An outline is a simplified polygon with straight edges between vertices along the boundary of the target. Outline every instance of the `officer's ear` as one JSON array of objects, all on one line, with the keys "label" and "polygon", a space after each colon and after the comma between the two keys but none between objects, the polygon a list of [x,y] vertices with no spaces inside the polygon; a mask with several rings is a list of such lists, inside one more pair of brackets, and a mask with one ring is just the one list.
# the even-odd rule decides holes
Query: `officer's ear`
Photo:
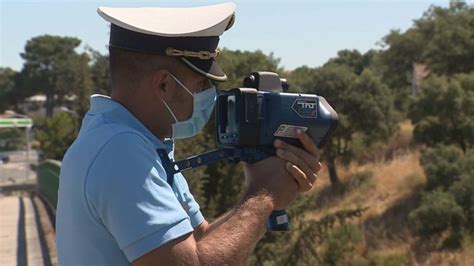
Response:
[{"label": "officer's ear", "polygon": [[162,69],[161,69],[154,72],[152,78],[152,89],[154,94],[158,97],[166,99],[170,98],[173,94],[174,86],[173,80],[171,76],[169,71]]}]

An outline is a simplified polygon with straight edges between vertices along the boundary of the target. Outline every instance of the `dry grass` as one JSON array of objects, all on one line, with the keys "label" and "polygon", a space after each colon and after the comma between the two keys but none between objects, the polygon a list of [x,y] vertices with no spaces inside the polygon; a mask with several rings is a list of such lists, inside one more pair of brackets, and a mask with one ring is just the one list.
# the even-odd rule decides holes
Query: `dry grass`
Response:
[{"label": "dry grass", "polygon": [[[361,165],[352,164],[347,167],[338,167],[339,175],[342,183],[350,183],[352,178],[358,173],[365,172],[372,172],[372,179],[365,181],[369,183],[359,189],[355,189],[347,193],[341,198],[333,200],[318,208],[318,211],[307,217],[310,218],[317,218],[325,213],[334,211],[343,208],[355,207],[357,205],[370,207],[362,218],[380,214],[400,199],[412,193],[421,187],[425,182],[425,177],[419,162],[419,153],[415,151],[400,155],[389,161],[383,161]],[[330,185],[327,171],[322,170],[317,187],[312,193],[319,193],[328,189]]]},{"label": "dry grass", "polygon": [[327,169],[321,170],[319,179],[316,187],[313,192],[318,203],[315,209],[305,214],[305,219],[320,219],[327,214],[343,209],[362,207],[370,207],[357,221],[365,235],[364,247],[365,251],[361,256],[376,258],[376,265],[385,265],[385,259],[401,260],[403,263],[389,265],[474,265],[474,240],[470,239],[464,251],[441,251],[437,250],[421,251],[417,250],[416,245],[420,240],[411,234],[407,224],[407,220],[409,212],[417,207],[420,198],[419,193],[426,181],[426,177],[420,164],[420,152],[412,146],[412,135],[413,127],[409,122],[405,122],[400,125],[400,129],[385,145],[385,151],[381,153],[374,162],[361,165],[353,163],[347,167],[339,166],[338,172],[342,185],[353,184],[355,176],[361,173],[371,173],[372,177],[355,187],[351,187],[341,194],[334,196],[334,190],[330,185]]}]

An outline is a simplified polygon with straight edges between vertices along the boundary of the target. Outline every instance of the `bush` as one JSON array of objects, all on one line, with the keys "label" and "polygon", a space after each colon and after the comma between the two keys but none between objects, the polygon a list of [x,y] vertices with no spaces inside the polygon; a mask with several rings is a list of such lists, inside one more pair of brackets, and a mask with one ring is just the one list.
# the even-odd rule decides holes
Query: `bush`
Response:
[{"label": "bush", "polygon": [[422,201],[420,206],[409,214],[409,223],[411,226],[412,231],[422,236],[429,236],[435,234],[440,234],[451,228],[455,232],[460,231],[465,219],[462,208],[457,204],[453,195],[447,192],[437,190],[435,191],[425,193],[422,197]]},{"label": "bush", "polygon": [[356,225],[349,224],[345,224],[332,231],[328,237],[326,246],[322,255],[323,260],[324,264],[331,265],[337,265],[341,264],[343,259],[346,263],[349,261],[355,248],[356,244],[363,240],[363,234],[360,230]]},{"label": "bush", "polygon": [[407,265],[407,258],[405,253],[403,252],[399,252],[401,253],[385,254],[370,254],[369,252],[369,262],[371,262],[367,265],[389,266],[398,266]]},{"label": "bush", "polygon": [[454,146],[438,146],[423,153],[422,158],[422,162],[424,170],[427,176],[427,190],[436,191],[426,193],[423,197],[421,205],[410,214],[409,218],[413,231],[423,236],[428,236],[434,234],[439,234],[450,229],[450,235],[444,238],[442,248],[458,248],[462,246],[463,233],[466,229],[474,234],[474,150],[470,149],[466,150],[464,154],[460,149]]},{"label": "bush", "polygon": [[458,205],[462,207],[466,220],[466,227],[474,234],[474,172],[470,172],[465,174],[464,174],[458,182],[454,183],[450,190],[456,201]]},{"label": "bush", "polygon": [[450,76],[442,76],[430,75],[430,77],[423,81],[421,93],[417,97],[410,110],[409,116],[415,126],[414,133],[414,138],[416,142],[431,146],[438,144],[449,144],[456,145],[464,151],[474,147],[474,93],[473,89],[474,85],[474,72],[467,74],[461,74]]},{"label": "bush", "polygon": [[461,161],[460,166],[462,173],[466,173],[467,174],[472,173],[470,174],[474,173],[474,149],[471,149],[467,151]]},{"label": "bush", "polygon": [[26,141],[25,132],[23,128],[0,128],[0,151],[4,151],[17,150],[21,149],[22,147],[26,145]]},{"label": "bush", "polygon": [[421,143],[425,144],[429,146],[434,146],[438,143],[444,143],[445,138],[448,134],[448,130],[443,125],[439,118],[440,117],[430,115],[426,117],[417,124],[414,129],[413,136],[416,143]]},{"label": "bush", "polygon": [[61,112],[50,118],[35,120],[35,137],[40,143],[40,148],[43,158],[62,160],[64,154],[67,149],[73,142],[77,135],[79,127],[78,121],[69,113]]},{"label": "bush", "polygon": [[448,146],[440,145],[423,152],[421,160],[424,171],[427,177],[427,190],[432,190],[440,188],[448,189],[452,183],[458,180],[463,170],[460,164],[462,157],[462,151],[454,146]]}]

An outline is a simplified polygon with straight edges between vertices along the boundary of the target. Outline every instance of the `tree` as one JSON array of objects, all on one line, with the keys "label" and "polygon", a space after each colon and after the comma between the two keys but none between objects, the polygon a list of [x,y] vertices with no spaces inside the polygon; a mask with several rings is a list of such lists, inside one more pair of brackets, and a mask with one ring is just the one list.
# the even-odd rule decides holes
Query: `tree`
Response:
[{"label": "tree", "polygon": [[333,64],[344,65],[351,67],[356,75],[360,75],[363,71],[363,70],[371,65],[374,57],[378,53],[374,50],[369,50],[366,54],[362,54],[357,50],[342,50],[337,53],[337,58],[331,58],[325,65]]},{"label": "tree", "polygon": [[381,43],[383,50],[377,58],[377,66],[383,76],[383,80],[396,94],[396,108],[404,112],[408,108],[407,101],[410,94],[410,88],[413,78],[414,64],[421,64],[427,66],[427,73],[432,73],[438,75],[452,76],[458,73],[468,73],[474,70],[474,32],[472,28],[474,24],[474,8],[461,1],[451,1],[448,8],[431,6],[422,17],[414,21],[413,26],[404,32],[393,30],[383,38]]},{"label": "tree", "polygon": [[336,159],[339,158],[348,163],[354,153],[352,142],[356,137],[362,140],[363,143],[368,146],[376,142],[387,138],[397,127],[396,119],[393,106],[393,97],[389,89],[370,70],[366,69],[358,77],[351,66],[343,64],[328,64],[314,71],[312,82],[304,87],[311,88],[305,92],[312,93],[324,96],[338,113],[339,117],[338,126],[333,135],[331,140],[324,149],[324,156],[328,169],[332,184],[337,184],[339,180],[336,169]]},{"label": "tree", "polygon": [[48,117],[52,116],[54,107],[62,103],[66,95],[82,94],[86,95],[90,94],[90,87],[89,83],[90,75],[88,68],[89,57],[84,53],[79,54],[74,50],[82,43],[78,38],[44,35],[30,39],[25,46],[25,51],[20,55],[25,61],[22,72],[25,82],[21,88],[31,94],[35,92],[40,92],[46,94],[46,113]]},{"label": "tree", "polygon": [[352,145],[354,139],[360,140],[364,145],[369,146],[389,136],[396,129],[397,116],[394,109],[392,93],[376,74],[373,70],[372,64],[379,52],[371,50],[364,54],[356,50],[343,50],[338,52],[338,56],[329,60],[323,67],[312,69],[305,67],[297,68],[290,74],[289,79],[291,83],[296,83],[296,92],[314,93],[325,97],[338,113],[339,117],[338,127],[334,133],[332,139],[323,150],[332,184],[339,182],[335,164],[338,157],[347,163],[352,159],[355,152]]},{"label": "tree", "polygon": [[422,91],[413,104],[409,113],[409,116],[415,126],[414,135],[416,142],[432,146],[439,144],[453,144],[457,145],[464,151],[473,147],[474,143],[474,73],[470,74],[461,74],[451,77],[453,78],[432,76],[422,84]]},{"label": "tree", "polygon": [[423,194],[421,205],[409,214],[409,221],[414,232],[423,236],[428,236],[441,233],[448,229],[452,229],[454,234],[460,231],[465,220],[462,208],[457,204],[453,196],[449,193],[438,190]]},{"label": "tree", "polygon": [[410,82],[410,75],[413,63],[423,63],[428,64],[430,70],[439,75],[452,75],[458,73],[467,73],[474,70],[474,34],[472,30],[472,26],[474,22],[474,8],[461,1],[451,1],[449,7],[445,8],[437,6],[431,6],[420,19],[415,20],[413,26],[403,33],[398,30],[392,30],[388,35],[383,38],[382,46],[387,48],[382,55],[382,59],[385,63],[386,68],[386,78],[391,81],[390,84],[393,88],[400,88]]},{"label": "tree", "polygon": [[[82,117],[87,111],[89,107],[90,99],[93,89],[94,84],[91,78],[91,70],[88,64],[90,60],[87,54],[83,53],[69,58],[70,62],[66,62],[67,66],[71,72],[69,73],[74,73],[74,75],[64,79],[64,82],[71,82],[69,85],[72,92],[67,93],[76,97],[76,100],[72,103],[71,110],[75,113],[77,118]],[[64,83],[60,85],[63,87],[67,87],[69,83]]]},{"label": "tree", "polygon": [[18,150],[22,148],[26,145],[25,133],[23,128],[0,128],[0,151],[7,151]]},{"label": "tree", "polygon": [[473,29],[474,21],[474,6],[468,6],[465,2],[457,1],[451,1],[448,8],[433,6],[418,20],[415,21],[415,27],[420,33],[424,43],[422,51],[422,55],[425,61],[433,72],[439,75],[446,75],[451,76],[457,73],[467,73],[474,70],[474,33]]},{"label": "tree", "polygon": [[70,146],[76,137],[79,130],[79,124],[76,118],[71,113],[61,112],[50,118],[39,118],[34,122],[35,137],[40,143],[40,148],[43,158],[61,160],[68,147]]},{"label": "tree", "polygon": [[8,108],[12,103],[12,99],[15,89],[15,78],[17,74],[17,72],[10,68],[0,68],[0,113],[1,113]]},{"label": "tree", "polygon": [[221,55],[217,59],[220,65],[228,75],[228,81],[222,84],[227,88],[241,87],[244,77],[252,72],[259,71],[265,71],[280,72],[283,70],[278,67],[280,59],[274,57],[273,52],[266,56],[262,51],[258,50],[252,52],[248,51],[241,51],[239,50],[233,51],[223,48]]},{"label": "tree", "polygon": [[462,174],[459,181],[455,182],[450,189],[450,193],[454,196],[458,205],[462,207],[466,218],[466,225],[467,229],[469,229],[471,233],[474,233],[474,168],[473,170],[474,162],[474,153],[472,150],[467,154],[465,155],[464,162],[471,167],[470,169]]},{"label": "tree", "polygon": [[404,33],[402,33],[398,30],[393,30],[382,39],[382,46],[387,49],[382,52],[379,58],[380,66],[383,67],[383,80],[389,87],[396,91],[408,89],[411,84],[413,63],[424,63],[421,51],[423,50],[424,42],[423,38],[416,28],[411,28]]},{"label": "tree", "polygon": [[289,88],[291,92],[304,92],[308,89],[304,87],[310,84],[311,84],[312,80],[313,69],[307,66],[303,66],[297,68],[290,72],[287,78],[290,86],[290,88]]},{"label": "tree", "polygon": [[460,167],[460,162],[462,158],[462,151],[458,147],[439,145],[433,148],[425,150],[422,155],[421,161],[427,180],[426,189],[431,190],[440,189],[447,190],[454,182],[458,180],[463,172],[463,167]]},{"label": "tree", "polygon": [[455,182],[450,188],[450,192],[455,198],[457,203],[463,208],[466,219],[466,225],[467,229],[469,229],[471,233],[474,233],[474,150],[472,149],[465,153],[458,165],[461,170],[462,174],[460,176],[459,181]]},{"label": "tree", "polygon": [[103,55],[99,52],[88,47],[89,54],[92,59],[91,70],[91,74],[93,85],[93,92],[96,93],[106,95],[110,95],[111,91],[110,77],[109,66],[109,55]]},{"label": "tree", "polygon": [[453,145],[438,145],[433,148],[429,148],[423,152],[421,162],[425,173],[427,177],[427,182],[425,190],[422,195],[422,201],[419,207],[410,213],[409,218],[415,232],[424,236],[438,235],[448,229],[451,229],[451,236],[445,240],[445,244],[459,247],[464,227],[474,233],[474,150],[471,149],[464,153],[460,148]]}]

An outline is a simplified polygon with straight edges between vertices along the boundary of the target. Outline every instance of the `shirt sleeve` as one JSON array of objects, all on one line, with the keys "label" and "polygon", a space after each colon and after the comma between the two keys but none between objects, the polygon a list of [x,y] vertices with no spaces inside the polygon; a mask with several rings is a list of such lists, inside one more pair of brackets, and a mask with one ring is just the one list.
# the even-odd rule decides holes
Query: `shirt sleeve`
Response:
[{"label": "shirt sleeve", "polygon": [[204,217],[201,212],[199,204],[197,203],[189,189],[187,182],[183,175],[180,172],[175,175],[175,183],[179,188],[180,194],[180,201],[183,207],[187,213],[190,219],[191,225],[192,223],[193,228],[197,228],[204,220]]},{"label": "shirt sleeve", "polygon": [[101,222],[109,231],[130,262],[170,241],[193,231],[190,218],[179,202],[172,189],[166,181],[166,174],[154,146],[135,133],[127,132],[114,136],[102,149],[90,168],[86,183],[86,199],[95,211]]},{"label": "shirt sleeve", "polygon": [[[179,172],[174,175],[174,183],[177,190],[177,194],[182,205],[185,210],[190,218],[191,223],[193,228],[197,228],[204,221],[204,217],[200,210],[200,206],[199,205],[194,198],[191,192],[190,192],[188,184],[184,176]],[[169,150],[170,150],[168,155],[170,159],[174,159],[175,146],[174,142],[170,139],[165,139],[164,144],[168,146]]]}]

